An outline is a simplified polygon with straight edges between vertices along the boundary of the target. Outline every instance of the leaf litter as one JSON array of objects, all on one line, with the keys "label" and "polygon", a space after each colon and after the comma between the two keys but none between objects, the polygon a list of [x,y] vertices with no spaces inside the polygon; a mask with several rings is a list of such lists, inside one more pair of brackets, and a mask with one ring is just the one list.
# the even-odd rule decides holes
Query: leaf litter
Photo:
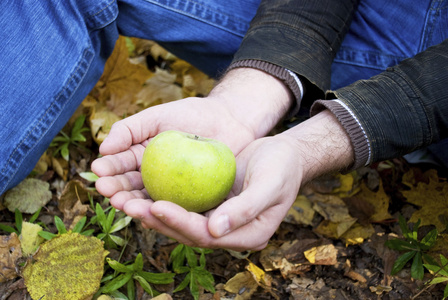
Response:
[{"label": "leaf litter", "polygon": [[[98,146],[107,135],[113,123],[148,107],[192,96],[206,96],[215,82],[189,64],[177,58],[152,41],[120,37],[115,50],[106,65],[104,73],[97,85],[83,102],[67,125],[67,133],[80,115],[85,115],[90,133],[85,133],[84,149],[69,145],[69,161],[61,157],[51,148],[42,156],[29,178],[13,190],[1,196],[3,208],[0,223],[12,228],[18,222],[13,213],[18,209],[24,215],[21,224],[21,239],[16,233],[0,232],[0,299],[22,299],[27,295],[39,300],[45,293],[45,299],[123,299],[127,288],[123,287],[113,295],[100,295],[96,293],[110,272],[104,258],[122,263],[133,262],[140,256],[139,272],[173,273],[170,256],[178,243],[152,230],[144,229],[138,221],[128,223],[119,212],[113,218],[127,226],[119,226],[112,236],[124,246],[106,250],[99,239],[73,232],[82,220],[90,220],[80,229],[91,228],[95,237],[102,232],[96,216],[99,202],[106,218],[110,213],[109,202],[95,191],[89,166],[98,153]],[[423,235],[436,227],[440,235],[428,254],[433,258],[448,257],[448,234],[446,230],[448,222],[448,187],[445,170],[436,171],[432,166],[410,166],[402,158],[376,164],[349,174],[331,174],[315,180],[302,188],[289,212],[266,248],[259,252],[236,253],[222,249],[204,252],[205,268],[214,277],[214,288],[197,290],[200,299],[443,299],[444,284],[424,285],[436,276],[427,271],[422,281],[411,279],[411,264],[406,265],[395,277],[390,275],[394,263],[400,253],[385,246],[385,242],[403,236],[396,220],[403,214],[411,227],[420,220],[419,234]],[[161,294],[153,299],[194,299],[188,288],[172,293],[184,279],[180,272],[173,283],[153,286]],[[135,299],[149,299],[146,283],[138,275],[133,282]],[[52,232],[57,237],[44,242],[38,234],[42,230]],[[29,223],[32,214],[42,208],[38,218]],[[61,226],[67,227],[67,232],[57,234]],[[60,217],[64,225],[55,223],[55,216]],[[112,228],[115,220],[109,220]]]}]

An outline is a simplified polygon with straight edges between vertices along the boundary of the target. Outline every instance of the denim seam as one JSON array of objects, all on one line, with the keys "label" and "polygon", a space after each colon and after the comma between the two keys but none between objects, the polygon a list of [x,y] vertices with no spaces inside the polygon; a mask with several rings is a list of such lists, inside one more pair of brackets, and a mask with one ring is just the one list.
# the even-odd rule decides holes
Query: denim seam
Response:
[{"label": "denim seam", "polygon": [[444,1],[445,0],[437,0],[432,2],[432,4],[427,13],[425,20],[422,37],[421,36],[419,51],[420,52],[424,50],[428,47],[428,41],[430,41],[434,32],[435,18],[436,18],[435,14],[444,9],[447,9],[448,5],[447,5],[440,7]]},{"label": "denim seam", "polygon": [[[190,13],[187,11],[179,9],[176,8],[171,6],[165,5],[156,1],[148,0],[143,0],[145,1],[153,4],[168,10],[177,12],[178,13],[192,18],[205,23],[216,27],[224,30],[228,32],[236,35],[242,37],[246,34],[245,33],[241,33],[235,28],[236,29],[231,29],[227,27],[221,25],[217,23],[212,22],[197,15]],[[204,6],[199,3],[193,1],[189,1],[190,3],[194,3],[199,5],[209,11],[215,14],[218,14],[227,17],[231,17],[240,22],[241,23],[245,23],[245,21],[241,19],[235,18],[234,16],[230,16],[222,13],[223,12],[216,11],[206,6]]]},{"label": "denim seam", "polygon": [[[85,17],[89,24],[94,24],[96,23],[93,19],[110,8],[114,4],[116,4],[116,0],[111,0],[106,6],[97,11],[90,13],[86,13]],[[106,21],[100,25],[89,27],[89,32],[103,28],[112,23],[116,18],[118,14],[118,8],[114,13],[114,17]]]},{"label": "denim seam", "polygon": [[378,58],[385,58],[398,63],[403,60],[407,58],[406,57],[396,56],[394,55],[380,54],[378,52],[362,50],[357,49],[348,47],[341,47],[338,51],[334,60],[334,62],[357,66],[362,67],[366,67],[383,71],[386,67],[392,67],[388,65],[375,65],[367,63],[358,62],[351,60],[346,60],[341,58],[337,58],[339,55],[340,57],[339,53],[350,52],[354,52],[358,54],[362,53],[374,56]]},{"label": "denim seam", "polygon": [[[72,82],[74,80],[75,76],[82,66],[83,64],[87,64],[87,70],[89,65],[88,59],[88,55],[90,52],[91,47],[85,48],[85,50],[76,69],[72,73],[72,74],[67,82],[58,94],[57,94],[52,103],[41,117],[37,123],[29,130],[27,134],[12,152],[5,164],[5,166],[1,172],[1,174],[6,174],[7,167],[15,155],[18,151],[25,143],[36,128],[40,126],[44,127],[46,132],[51,127],[49,123],[47,126],[42,122],[59,101],[62,95],[69,90],[69,86]],[[10,174],[9,178],[10,179],[6,178],[7,182],[6,181],[5,187],[9,184],[11,180],[20,168],[16,168],[14,172]],[[38,142],[42,139],[45,134],[45,132],[39,135],[41,136],[30,146],[29,150],[33,149]],[[20,160],[17,160],[17,164],[21,164],[24,158],[27,154],[19,156]],[[62,112],[67,102],[67,100],[57,114],[58,116]],[[73,92],[77,89],[78,85],[76,85],[73,89],[70,94],[73,95]],[[53,122],[58,118],[54,118]],[[69,99],[70,97],[64,98]],[[93,55],[90,56],[93,58]]]}]

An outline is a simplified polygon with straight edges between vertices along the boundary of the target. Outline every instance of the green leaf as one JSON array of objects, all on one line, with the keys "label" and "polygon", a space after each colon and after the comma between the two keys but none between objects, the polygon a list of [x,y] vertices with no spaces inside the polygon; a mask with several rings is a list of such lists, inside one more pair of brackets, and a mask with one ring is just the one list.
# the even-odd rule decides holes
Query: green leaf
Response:
[{"label": "green leaf", "polygon": [[131,278],[132,280],[133,273],[131,272],[127,273],[123,273],[119,275],[115,278],[106,284],[103,288],[103,292],[105,293],[109,293],[118,289],[125,285]]},{"label": "green leaf", "polygon": [[29,221],[31,223],[33,223],[38,217],[41,211],[42,207],[40,207],[31,217]]},{"label": "green leaf", "polygon": [[208,291],[214,293],[215,293],[214,282],[214,278],[212,274],[208,271],[202,268],[195,268],[195,272],[196,278],[199,284]]},{"label": "green leaf", "polygon": [[185,257],[185,250],[186,246],[182,244],[180,244],[176,246],[170,254],[170,259],[172,263],[173,269],[176,273],[180,273],[177,270],[181,267],[183,266]]},{"label": "green leaf", "polygon": [[65,225],[61,219],[57,216],[55,216],[54,219],[55,225],[58,230],[59,234],[62,234],[67,232]]},{"label": "green leaf", "polygon": [[61,145],[60,150],[61,156],[62,156],[64,160],[68,161],[69,159],[69,151],[68,146],[69,148],[69,143],[65,143]]},{"label": "green leaf", "polygon": [[119,272],[125,273],[132,272],[133,272],[132,268],[123,264],[122,264],[117,261],[110,258],[106,258],[106,260],[110,267],[115,270]]},{"label": "green leaf", "polygon": [[135,288],[134,279],[133,281],[132,279],[127,282],[127,294],[129,299],[135,299]]},{"label": "green leaf", "polygon": [[[113,297],[114,300],[130,300],[127,296],[120,292],[116,290],[108,294]],[[133,300],[135,299],[130,299]]]},{"label": "green leaf", "polygon": [[404,237],[407,238],[411,237],[410,236],[410,232],[407,223],[405,219],[402,215],[399,215],[398,219],[400,228]]},{"label": "green leaf", "polygon": [[168,284],[174,281],[173,279],[175,275],[174,273],[154,273],[142,271],[138,271],[137,274],[146,280],[147,282],[155,284]]},{"label": "green leaf", "polygon": [[77,222],[73,228],[73,232],[81,233],[82,229],[83,229],[86,222],[87,221],[87,217],[85,216],[83,217]]},{"label": "green leaf", "polygon": [[2,230],[9,233],[13,233],[13,232],[17,234],[18,235],[20,234],[16,229],[10,226],[2,224],[0,224],[0,230]]},{"label": "green leaf", "polygon": [[143,257],[141,253],[139,253],[136,258],[133,264],[133,270],[135,271],[139,271],[143,270],[143,264],[144,266]]},{"label": "green leaf", "polygon": [[109,233],[111,232],[110,230],[111,228],[115,217],[116,209],[112,207],[112,208],[109,212],[106,219],[106,225],[104,229],[105,232]]},{"label": "green leaf", "polygon": [[80,132],[81,129],[84,124],[86,116],[84,115],[80,115],[75,121],[71,131],[71,134],[72,136],[77,133]]},{"label": "green leaf", "polygon": [[448,285],[447,285],[444,290],[444,298],[442,300],[448,297]]},{"label": "green leaf", "polygon": [[421,252],[417,252],[414,257],[413,262],[411,266],[411,277],[415,279],[422,280],[424,275],[424,268],[422,262],[422,257]]},{"label": "green leaf", "polygon": [[83,235],[86,236],[90,236],[94,233],[95,229],[88,229],[90,230],[86,230],[80,233]]},{"label": "green leaf", "polygon": [[385,242],[385,245],[390,248],[394,250],[403,251],[418,251],[419,249],[417,245],[412,244],[408,241],[406,241],[399,239],[392,239],[394,240],[389,240]]},{"label": "green leaf", "polygon": [[137,280],[144,290],[152,297],[159,295],[159,293],[151,288],[150,284],[142,277],[137,275],[134,275],[133,279]]},{"label": "green leaf", "polygon": [[127,216],[123,218],[122,218],[113,224],[109,232],[112,233],[113,233],[122,229],[127,226],[128,226],[132,219],[132,217]]},{"label": "green leaf", "polygon": [[23,217],[22,214],[16,207],[15,212],[15,221],[16,229],[17,227],[19,234],[22,230]]},{"label": "green leaf", "polygon": [[51,240],[53,238],[57,236],[57,235],[50,232],[44,231],[40,231],[38,234],[38,235],[47,240]]},{"label": "green leaf", "polygon": [[432,247],[433,247],[437,240],[438,234],[438,233],[437,229],[433,229],[421,240],[420,245],[423,251],[424,250],[428,250]]},{"label": "green leaf", "polygon": [[448,278],[446,277],[435,277],[437,278],[433,278],[429,283],[430,285],[431,283],[431,285],[440,283],[448,281]]},{"label": "green leaf", "polygon": [[104,211],[99,203],[96,203],[95,212],[96,212],[97,220],[101,228],[102,228],[103,232],[107,232],[105,227],[106,221],[106,216],[104,212]]},{"label": "green leaf", "polygon": [[186,246],[185,247],[185,256],[187,260],[187,264],[192,268],[197,266],[197,258],[195,253],[192,247]]},{"label": "green leaf", "polygon": [[391,275],[394,275],[400,271],[406,264],[410,259],[412,259],[417,252],[415,251],[412,251],[405,253],[399,257],[398,258],[395,262],[391,271]]},{"label": "green leaf", "polygon": [[122,238],[115,235],[108,235],[111,241],[119,246],[121,246],[121,247],[125,245],[126,242],[127,241]]},{"label": "green leaf", "polygon": [[91,172],[83,172],[79,173],[80,176],[81,177],[86,180],[92,182],[96,182],[99,178],[95,173]]},{"label": "green leaf", "polygon": [[191,273],[187,273],[185,277],[181,283],[180,282],[179,286],[174,289],[173,293],[175,293],[182,290],[189,285],[191,278]]}]

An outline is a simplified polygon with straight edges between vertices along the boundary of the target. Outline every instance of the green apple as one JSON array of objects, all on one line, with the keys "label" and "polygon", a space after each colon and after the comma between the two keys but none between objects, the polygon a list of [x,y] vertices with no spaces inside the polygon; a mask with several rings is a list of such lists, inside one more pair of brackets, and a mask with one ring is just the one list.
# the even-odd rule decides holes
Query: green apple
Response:
[{"label": "green apple", "polygon": [[202,137],[192,134],[172,130],[160,133],[150,141],[144,152],[141,165],[141,172],[144,185],[150,196],[154,201],[165,200],[175,203],[192,212],[204,212],[218,205],[226,198],[232,187],[235,179],[236,169],[235,157],[227,145],[219,141]]}]

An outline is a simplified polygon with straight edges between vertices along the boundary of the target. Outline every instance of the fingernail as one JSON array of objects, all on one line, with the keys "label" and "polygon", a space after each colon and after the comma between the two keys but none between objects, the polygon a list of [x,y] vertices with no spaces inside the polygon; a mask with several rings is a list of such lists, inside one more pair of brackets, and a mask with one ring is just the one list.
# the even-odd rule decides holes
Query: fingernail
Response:
[{"label": "fingernail", "polygon": [[154,216],[163,222],[165,222],[166,219],[164,214],[160,213],[156,214]]},{"label": "fingernail", "polygon": [[216,234],[219,236],[222,236],[230,232],[230,223],[229,216],[227,215],[222,215],[218,217],[217,222],[217,230]]}]

